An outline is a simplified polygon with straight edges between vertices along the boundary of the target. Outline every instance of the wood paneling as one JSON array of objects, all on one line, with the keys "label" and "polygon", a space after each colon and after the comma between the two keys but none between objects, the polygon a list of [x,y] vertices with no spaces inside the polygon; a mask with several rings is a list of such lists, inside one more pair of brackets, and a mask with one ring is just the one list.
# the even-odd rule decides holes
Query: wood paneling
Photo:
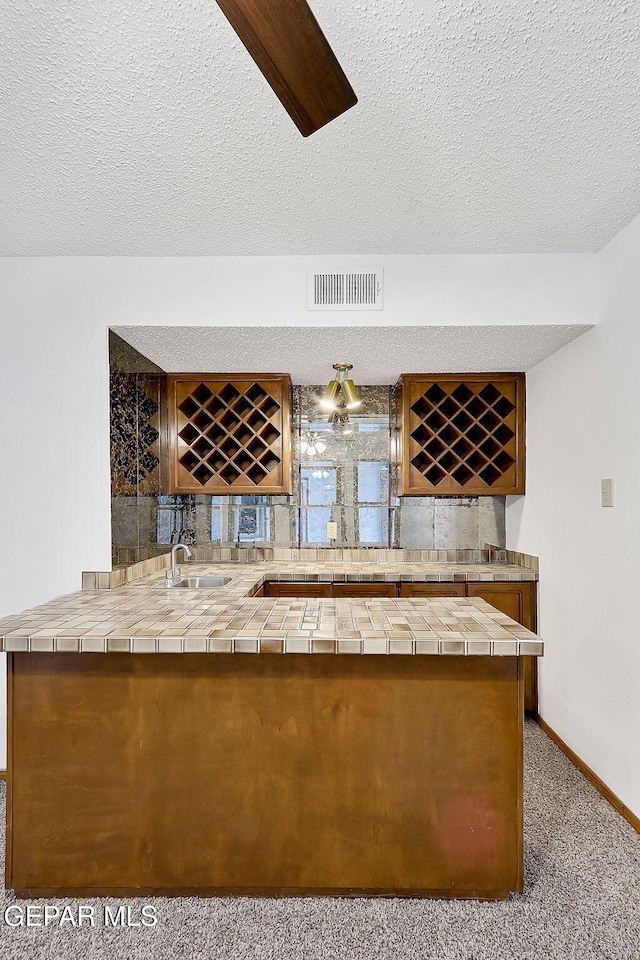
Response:
[{"label": "wood paneling", "polygon": [[[533,632],[537,629],[537,617],[536,586],[535,582],[502,582],[466,583],[466,595],[470,597],[480,597]],[[537,685],[537,657],[524,657],[524,685],[525,689],[524,700],[525,710],[537,715],[538,702]]]},{"label": "wood paneling", "polygon": [[525,374],[486,373],[480,374],[403,375],[396,388],[397,426],[395,444],[398,467],[398,495],[500,495],[524,493],[525,471]]},{"label": "wood paneling", "polygon": [[460,897],[501,897],[523,886],[522,767],[522,688],[519,659],[496,657],[307,656],[14,654],[10,661],[10,756],[7,883],[19,896],[148,894],[170,892],[290,895],[309,893],[432,895]]},{"label": "wood paneling", "polygon": [[292,490],[291,381],[286,374],[249,374],[171,374],[167,378],[170,461],[170,494],[290,494]]}]

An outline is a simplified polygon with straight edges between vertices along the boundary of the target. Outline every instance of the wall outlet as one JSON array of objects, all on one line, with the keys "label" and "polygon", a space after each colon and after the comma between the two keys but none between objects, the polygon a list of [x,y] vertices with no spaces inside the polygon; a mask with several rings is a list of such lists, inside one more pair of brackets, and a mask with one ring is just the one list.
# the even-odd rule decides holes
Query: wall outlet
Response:
[{"label": "wall outlet", "polygon": [[613,478],[601,479],[601,485],[602,507],[614,507],[613,490]]},{"label": "wall outlet", "polygon": [[328,540],[336,540],[338,535],[337,526],[337,522],[327,522],[326,527],[326,535]]}]

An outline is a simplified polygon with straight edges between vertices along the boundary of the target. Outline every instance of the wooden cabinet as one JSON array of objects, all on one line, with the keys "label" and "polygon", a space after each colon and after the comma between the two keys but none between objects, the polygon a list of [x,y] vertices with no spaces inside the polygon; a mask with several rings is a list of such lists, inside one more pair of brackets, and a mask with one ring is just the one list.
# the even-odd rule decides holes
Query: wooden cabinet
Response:
[{"label": "wooden cabinet", "polygon": [[168,896],[370,896],[504,898],[509,890],[523,890],[521,677],[513,657],[294,655],[162,655],[18,653],[8,657],[10,702],[6,882],[19,898]]},{"label": "wooden cabinet", "polygon": [[468,597],[480,597],[510,617],[535,632],[535,607],[533,595],[535,584],[531,582],[503,581],[495,582],[470,582],[466,584]]},{"label": "wooden cabinet", "polygon": [[396,453],[399,495],[503,495],[524,493],[525,471],[525,374],[491,374],[403,375],[396,387]]},{"label": "wooden cabinet", "polygon": [[264,584],[265,596],[271,597],[292,598],[331,598],[332,594],[332,587],[331,583],[270,581]]},{"label": "wooden cabinet", "polygon": [[292,582],[272,581],[265,584],[265,595],[271,597],[328,598],[374,598],[378,597],[391,598],[396,598],[397,583],[393,582],[342,582],[336,583],[326,582],[322,583],[312,582]]},{"label": "wooden cabinet", "polygon": [[400,585],[400,595],[404,598],[416,598],[465,597],[465,583],[433,582],[402,582]]},{"label": "wooden cabinet", "polygon": [[[458,583],[446,582],[323,582],[289,582],[271,581],[264,584],[264,596],[287,598],[393,598],[399,595],[404,598],[479,597],[532,631],[536,630],[536,582],[496,581]],[[537,657],[524,657],[525,710],[537,713]]]},{"label": "wooden cabinet", "polygon": [[[412,598],[425,597],[479,597],[535,633],[536,627],[536,582],[497,582],[435,583],[400,583],[400,592],[402,597]],[[524,657],[525,709],[537,714],[537,657]]]},{"label": "wooden cabinet", "polygon": [[291,382],[287,374],[174,374],[167,377],[170,486],[171,494],[287,494],[292,492]]},{"label": "wooden cabinet", "polygon": [[[466,596],[482,598],[496,608],[532,631],[536,632],[536,584],[532,582],[478,582],[466,584]],[[524,657],[525,709],[537,714],[537,657]]]},{"label": "wooden cabinet", "polygon": [[334,598],[395,598],[397,594],[397,584],[394,582],[344,582],[344,583],[333,583],[333,594]]}]

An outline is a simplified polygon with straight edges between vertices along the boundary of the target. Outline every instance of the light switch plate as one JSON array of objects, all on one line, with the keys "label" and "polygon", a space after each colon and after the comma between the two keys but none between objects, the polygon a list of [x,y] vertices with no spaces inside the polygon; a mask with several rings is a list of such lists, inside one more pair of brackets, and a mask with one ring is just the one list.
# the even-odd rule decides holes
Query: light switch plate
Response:
[{"label": "light switch plate", "polygon": [[613,494],[613,478],[601,479],[601,484],[602,506],[605,507],[613,507],[614,503]]},{"label": "light switch plate", "polygon": [[327,522],[326,527],[326,531],[327,539],[332,540],[336,540],[338,535],[337,530],[337,522]]}]

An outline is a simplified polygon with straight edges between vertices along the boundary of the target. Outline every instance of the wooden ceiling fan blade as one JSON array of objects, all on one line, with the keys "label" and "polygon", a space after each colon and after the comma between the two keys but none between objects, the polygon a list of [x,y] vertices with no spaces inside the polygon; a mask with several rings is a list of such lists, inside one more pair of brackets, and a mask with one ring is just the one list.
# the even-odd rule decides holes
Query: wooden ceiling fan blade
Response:
[{"label": "wooden ceiling fan blade", "polygon": [[357,98],[310,8],[305,0],[217,0],[218,4],[303,136],[308,136],[350,108],[357,102]]}]

